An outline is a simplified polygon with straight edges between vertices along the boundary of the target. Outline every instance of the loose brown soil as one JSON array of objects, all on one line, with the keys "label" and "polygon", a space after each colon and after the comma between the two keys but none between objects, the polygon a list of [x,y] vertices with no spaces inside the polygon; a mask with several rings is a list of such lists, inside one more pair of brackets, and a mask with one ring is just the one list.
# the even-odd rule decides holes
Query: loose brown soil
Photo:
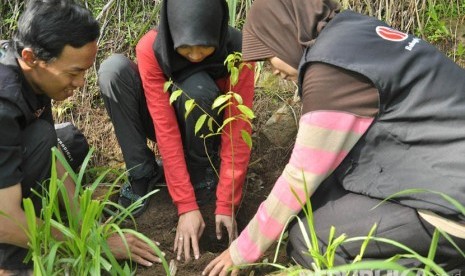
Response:
[{"label": "loose brown soil", "polygon": [[[160,248],[166,255],[165,257],[168,263],[175,262],[177,269],[176,276],[200,275],[207,264],[228,247],[228,240],[224,237],[221,241],[216,240],[214,214],[215,205],[214,201],[200,208],[206,224],[205,230],[200,240],[201,258],[187,263],[175,261],[176,255],[173,251],[173,246],[178,218],[176,209],[170,197],[166,187],[160,187],[158,192],[152,196],[148,210],[136,220],[137,224],[137,230],[154,240],[160,243]],[[249,170],[247,180],[244,186],[244,193],[242,202],[237,211],[237,220],[239,231],[243,229],[255,213],[259,205],[268,195],[284,164],[287,149],[273,149],[269,146],[264,146],[262,142],[262,147],[257,147],[252,156],[251,168]],[[139,267],[136,275],[166,275],[162,265],[158,264],[149,268]],[[241,271],[240,275],[265,275],[273,271],[270,266],[259,267],[255,266]],[[276,246],[272,247],[260,261],[264,262],[273,260]],[[286,265],[285,249],[281,247],[278,263]],[[264,153],[257,153],[260,148],[265,149],[267,158],[258,159],[254,157]],[[255,164],[252,160],[258,160]],[[223,229],[225,234],[227,229]]]},{"label": "loose brown soil", "polygon": [[[160,243],[160,248],[166,255],[165,257],[168,263],[175,259],[177,255],[173,251],[173,244],[175,236],[178,217],[175,206],[173,204],[166,188],[162,188],[151,198],[150,207],[142,216],[137,219],[137,230]],[[191,261],[189,263],[174,261],[177,268],[176,276],[191,275],[200,275],[205,266],[227,247],[229,241],[225,238],[219,241],[216,239],[214,217],[214,202],[213,202],[200,208],[206,224],[205,230],[200,240],[200,245],[201,255],[200,259]],[[254,193],[248,192],[243,200],[248,202],[243,203],[237,217],[239,227],[242,229],[245,223],[255,211],[258,207],[258,203],[264,199],[263,192],[259,193]],[[148,268],[139,267],[137,271],[137,275],[166,275],[162,265],[154,265],[154,267]],[[254,274],[258,276],[264,274]]]}]

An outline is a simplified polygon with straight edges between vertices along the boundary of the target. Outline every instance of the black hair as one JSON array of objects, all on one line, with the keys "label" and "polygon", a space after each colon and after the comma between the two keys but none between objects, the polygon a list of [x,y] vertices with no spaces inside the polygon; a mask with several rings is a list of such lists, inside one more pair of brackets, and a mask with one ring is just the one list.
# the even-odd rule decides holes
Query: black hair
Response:
[{"label": "black hair", "polygon": [[29,47],[32,49],[37,58],[47,61],[60,56],[65,46],[69,45],[75,48],[79,48],[90,42],[95,41],[99,37],[100,31],[99,24],[90,11],[84,7],[72,0],[31,0],[26,4],[26,8],[18,20],[18,28],[13,38],[13,46],[19,55],[24,48]]}]

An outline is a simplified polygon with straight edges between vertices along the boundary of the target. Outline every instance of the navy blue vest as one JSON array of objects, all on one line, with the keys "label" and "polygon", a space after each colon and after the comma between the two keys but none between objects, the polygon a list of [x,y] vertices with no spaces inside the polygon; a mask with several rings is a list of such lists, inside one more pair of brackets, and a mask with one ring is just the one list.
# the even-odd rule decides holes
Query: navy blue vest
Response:
[{"label": "navy blue vest", "polygon": [[[442,192],[451,196],[465,205],[465,71],[430,44],[416,37],[390,29],[385,23],[374,18],[349,11],[345,11],[336,16],[324,29],[318,37],[314,46],[306,50],[300,66],[300,86],[306,68],[310,63],[317,62],[325,63],[359,73],[370,79],[379,91],[379,113],[371,126],[334,173],[346,190],[378,198],[385,198],[397,192],[412,188],[419,188]],[[409,195],[396,199],[402,204],[415,208],[428,209],[447,216],[455,216],[460,212],[436,194],[421,193]]]}]

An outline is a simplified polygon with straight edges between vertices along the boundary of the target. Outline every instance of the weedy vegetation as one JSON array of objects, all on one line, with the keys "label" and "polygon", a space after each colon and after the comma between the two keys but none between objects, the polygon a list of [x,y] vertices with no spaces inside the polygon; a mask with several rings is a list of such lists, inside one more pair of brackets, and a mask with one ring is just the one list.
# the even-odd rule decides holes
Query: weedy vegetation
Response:
[{"label": "weedy vegetation", "polygon": [[[135,220],[131,217],[131,211],[139,207],[143,199],[153,194],[156,190],[133,203],[130,207],[126,209],[113,202],[109,197],[113,194],[119,178],[115,180],[105,194],[98,199],[93,196],[97,188],[110,170],[102,173],[90,184],[84,184],[84,175],[91,156],[92,149],[88,154],[80,170],[77,174],[70,167],[63,156],[57,149],[53,148],[52,166],[50,180],[43,183],[42,191],[34,191],[40,200],[41,211],[36,212],[31,198],[24,199],[23,203],[28,223],[28,229],[24,229],[29,237],[30,252],[26,259],[32,259],[34,264],[34,275],[99,275],[104,272],[111,275],[131,275],[135,273],[136,266],[129,262],[116,260],[106,242],[111,235],[119,235],[125,240],[125,234],[131,234],[147,242],[162,260],[162,264],[166,271],[170,270],[162,253],[155,242],[133,229],[122,228],[122,223],[127,219]],[[76,191],[72,198],[69,198],[63,182],[69,177],[76,183]],[[67,172],[61,179],[57,174],[56,162],[62,162]],[[77,209],[72,206],[79,206]]]}]

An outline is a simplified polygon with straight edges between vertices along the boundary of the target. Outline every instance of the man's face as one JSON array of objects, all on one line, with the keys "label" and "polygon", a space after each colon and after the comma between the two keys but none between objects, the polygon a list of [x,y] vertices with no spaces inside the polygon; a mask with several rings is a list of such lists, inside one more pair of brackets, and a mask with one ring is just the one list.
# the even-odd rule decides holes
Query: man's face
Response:
[{"label": "man's face", "polygon": [[40,60],[36,60],[37,65],[33,68],[32,77],[32,82],[31,84],[36,93],[46,95],[52,99],[58,101],[64,100],[73,95],[74,91],[75,90],[84,86],[85,80],[85,72],[93,65],[97,51],[97,43],[95,41],[86,44],[79,48],[75,48],[69,45],[65,46],[60,56],[47,62]]}]

